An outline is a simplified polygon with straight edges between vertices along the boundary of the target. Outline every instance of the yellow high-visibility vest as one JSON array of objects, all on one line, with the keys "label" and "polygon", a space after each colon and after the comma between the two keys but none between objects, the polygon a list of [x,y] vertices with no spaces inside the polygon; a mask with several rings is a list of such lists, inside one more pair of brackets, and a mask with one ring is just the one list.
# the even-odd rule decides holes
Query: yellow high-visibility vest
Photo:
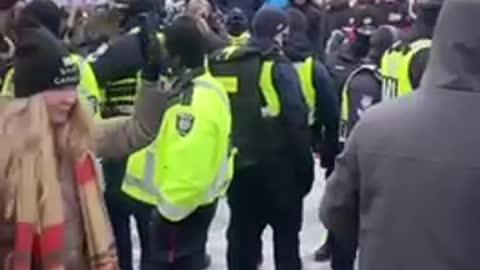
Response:
[{"label": "yellow high-visibility vest", "polygon": [[151,145],[131,155],[128,161],[126,176],[123,183],[122,190],[128,195],[135,199],[157,207],[160,214],[165,218],[173,222],[181,221],[200,207],[211,203],[224,194],[233,176],[233,155],[230,142],[232,124],[229,100],[225,89],[208,72],[192,80],[193,86],[190,94],[184,94],[191,97],[188,101],[179,101],[167,109],[158,136]]},{"label": "yellow high-visibility vest", "polygon": [[431,40],[427,39],[422,39],[414,42],[405,47],[403,43],[398,43],[386,52],[382,59],[381,67],[382,79],[382,100],[386,100],[409,94],[414,90],[409,76],[411,62],[415,55],[420,51],[431,47]]},{"label": "yellow high-visibility vest", "polygon": [[316,102],[316,87],[314,84],[314,75],[315,77],[314,63],[315,61],[313,57],[309,57],[303,62],[297,63],[293,63],[296,69],[299,76],[302,87],[302,92],[305,100],[308,107],[309,115],[308,119],[309,125],[313,125],[315,120]]}]

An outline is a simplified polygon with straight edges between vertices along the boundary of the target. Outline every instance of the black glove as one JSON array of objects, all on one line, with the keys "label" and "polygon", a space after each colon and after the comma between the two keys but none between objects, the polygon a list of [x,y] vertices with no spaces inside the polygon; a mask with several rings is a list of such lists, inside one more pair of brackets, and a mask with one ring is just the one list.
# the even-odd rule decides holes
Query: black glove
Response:
[{"label": "black glove", "polygon": [[141,74],[142,74],[142,78],[148,81],[158,81],[160,74],[162,71],[162,63],[165,55],[159,40],[157,37],[157,32],[158,28],[153,19],[147,14],[141,14],[139,18],[140,20],[140,31],[138,35],[140,44],[140,48],[144,63]]}]

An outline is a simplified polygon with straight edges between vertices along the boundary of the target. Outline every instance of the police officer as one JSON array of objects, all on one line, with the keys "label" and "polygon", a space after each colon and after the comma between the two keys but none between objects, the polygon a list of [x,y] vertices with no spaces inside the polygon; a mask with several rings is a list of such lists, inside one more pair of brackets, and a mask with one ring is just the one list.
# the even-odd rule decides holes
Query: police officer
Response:
[{"label": "police officer", "polygon": [[341,100],[341,91],[345,82],[348,77],[361,63],[362,59],[367,56],[370,46],[369,40],[370,36],[366,35],[361,31],[358,31],[362,25],[378,26],[378,19],[375,10],[366,8],[364,9],[357,9],[354,15],[352,16],[350,21],[351,33],[353,37],[350,41],[343,45],[341,47],[337,52],[327,56],[326,61],[326,65],[329,71],[332,75],[334,84],[333,89],[339,96],[339,100]]},{"label": "police officer", "polygon": [[[136,18],[136,29],[120,36],[101,46],[89,58],[92,67],[96,78],[104,96],[104,104],[102,112],[102,117],[107,118],[131,115],[133,112],[140,70],[146,64],[145,51],[140,40],[145,40],[146,33],[152,32],[157,33],[158,25],[155,17],[147,13],[148,24],[138,27],[141,22],[142,15]],[[110,160],[103,160],[102,165],[105,178],[105,199],[117,246],[121,268],[127,270],[133,270],[133,260],[130,219],[133,215],[135,219],[141,247],[141,263],[145,264],[148,250],[148,224],[150,220],[152,206],[133,199],[123,193],[121,189],[126,169],[127,157],[122,159]]]},{"label": "police officer", "polygon": [[386,52],[382,60],[382,75],[383,79],[382,86],[382,100],[388,100],[400,96],[409,94],[418,87],[428,60],[428,54],[431,44],[431,40],[436,22],[443,0],[419,0],[416,2],[417,8],[417,19],[409,33],[398,43]]},{"label": "police officer", "polygon": [[0,89],[2,89],[5,80],[11,81],[11,78],[7,78],[7,77],[12,75],[12,72],[9,72],[13,65],[13,59],[15,48],[15,46],[13,42],[8,36],[0,34]]},{"label": "police officer", "polygon": [[308,22],[304,14],[300,11],[296,9],[289,9],[287,13],[290,29],[289,34],[284,43],[284,50],[285,54],[293,63],[298,73],[302,87],[303,96],[308,107],[309,117],[309,124],[312,129],[312,139],[314,151],[321,155],[321,165],[330,172],[334,170],[334,163],[335,157],[338,151],[338,125],[339,115],[336,97],[331,90],[331,78],[326,68],[320,61],[315,59],[315,53],[307,36]]},{"label": "police officer", "polygon": [[385,51],[389,49],[399,38],[399,29],[389,25],[384,25],[377,29],[370,39],[371,46],[369,54],[362,65],[351,74],[345,83],[342,94],[341,121],[341,127],[340,134],[342,142],[345,142],[351,130],[363,114],[365,110],[381,101],[381,80],[380,65],[381,59]]},{"label": "police officer", "polygon": [[371,29],[362,30],[371,33],[370,44],[370,51],[367,57],[363,60],[363,64],[349,75],[342,90],[341,123],[341,127],[340,134],[342,143],[345,141],[350,131],[366,109],[381,101],[381,80],[380,65],[381,59],[385,51],[389,49],[399,38],[399,29],[389,25],[380,26],[377,30]]},{"label": "police officer", "polygon": [[214,54],[210,62],[210,67],[215,77],[223,83],[230,95],[234,120],[233,142],[238,149],[235,176],[228,193],[228,202],[231,212],[231,217],[227,233],[228,245],[227,252],[228,270],[254,270],[261,259],[261,235],[266,225],[270,225],[274,232],[275,265],[277,269],[301,270],[301,261],[299,251],[299,233],[301,228],[303,198],[310,190],[313,180],[313,160],[310,145],[306,106],[297,73],[292,64],[282,55],[281,48],[285,36],[288,32],[288,19],[281,10],[271,7],[264,7],[258,11],[253,20],[252,40],[244,47],[231,46]]},{"label": "police officer", "polygon": [[[332,84],[330,76],[325,66],[319,61],[314,58],[314,53],[306,36],[306,29],[307,22],[305,16],[299,11],[295,9],[290,9],[287,13],[289,19],[290,31],[285,46],[285,53],[294,64],[299,75],[302,86],[303,93],[309,110],[309,123],[312,129],[313,150],[321,156],[321,166],[327,170],[328,175],[334,170],[334,163],[335,157],[338,151],[338,125],[339,121],[338,102],[336,97],[333,91],[331,91]],[[322,261],[328,259],[320,257],[330,255],[328,250],[321,249],[316,256],[316,260]]]},{"label": "police officer", "polygon": [[248,18],[242,10],[238,8],[234,8],[227,14],[226,27],[229,34],[230,42],[231,44],[240,46],[246,44],[250,38],[250,34],[248,30],[249,26],[248,22]]},{"label": "police officer", "polygon": [[[213,78],[204,66],[206,54],[205,40],[194,19],[184,16],[176,19],[172,25],[165,28],[165,46],[171,60],[174,77],[171,87],[176,94],[171,99],[158,136],[150,146],[136,153],[129,158],[126,177],[123,186],[123,191],[130,196],[155,208],[150,227],[148,264],[141,269],[198,270],[204,268],[205,248],[209,227],[215,213],[218,197],[224,194],[231,178],[233,159],[233,153],[230,140],[232,122],[228,97],[222,85]],[[152,79],[158,79],[159,70],[153,70],[145,75]],[[191,45],[196,44],[193,51]]]},{"label": "police officer", "polygon": [[12,12],[11,6],[13,6],[16,1],[5,1],[5,4],[2,0],[2,4],[0,4],[0,89],[2,88],[3,82],[8,71],[11,68],[14,51],[15,46],[14,46],[13,42],[8,35],[9,24],[12,19]]}]

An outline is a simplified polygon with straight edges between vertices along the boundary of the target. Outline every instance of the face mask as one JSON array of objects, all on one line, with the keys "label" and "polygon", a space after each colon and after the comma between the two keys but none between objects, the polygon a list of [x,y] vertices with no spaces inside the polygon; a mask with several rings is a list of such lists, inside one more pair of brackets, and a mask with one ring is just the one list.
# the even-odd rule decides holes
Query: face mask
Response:
[{"label": "face mask", "polygon": [[289,27],[286,27],[284,30],[277,34],[274,38],[275,44],[280,47],[284,47],[286,44],[286,40],[288,40],[289,32]]}]

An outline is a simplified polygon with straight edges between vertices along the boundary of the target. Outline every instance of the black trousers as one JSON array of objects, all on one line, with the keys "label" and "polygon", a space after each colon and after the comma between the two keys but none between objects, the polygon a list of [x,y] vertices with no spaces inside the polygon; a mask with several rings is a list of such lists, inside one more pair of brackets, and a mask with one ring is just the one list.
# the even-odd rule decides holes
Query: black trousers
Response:
[{"label": "black trousers", "polygon": [[[280,189],[286,181],[294,181],[292,173],[287,170],[289,164],[279,164],[275,162],[271,164],[264,164],[238,170],[228,193],[228,202],[231,212],[231,218],[227,233],[228,244],[227,253],[228,270],[256,270],[259,259],[262,253],[262,233],[267,225],[271,226],[273,233],[275,268],[279,270],[300,270],[302,266],[299,249],[299,234],[302,222],[302,198],[294,188],[288,191],[271,189],[275,182]],[[284,199],[279,200],[279,196]]]},{"label": "black trousers", "polygon": [[184,220],[175,223],[167,220],[156,211],[152,219],[150,226],[149,256],[147,264],[142,270],[201,270],[204,265],[205,254],[209,228],[216,212],[217,206],[217,201],[212,204],[199,208]]},{"label": "black trousers", "polygon": [[178,259],[173,262],[163,261],[165,262],[158,261],[154,263],[150,263],[145,267],[141,270],[201,270],[204,264],[205,252],[195,252],[184,257]]},{"label": "black trousers", "polygon": [[[331,262],[331,266],[333,270],[353,270],[356,257],[356,253],[357,239],[344,239],[344,237],[339,235],[336,236],[333,232],[329,231],[328,234],[326,243],[330,249],[332,255]],[[326,172],[325,179],[327,179],[333,172],[333,168],[328,168]],[[344,148],[344,144],[342,142],[339,147],[342,149]]]},{"label": "black trousers", "polygon": [[103,163],[104,172],[106,183],[105,199],[108,212],[112,225],[118,253],[120,268],[123,270],[133,270],[133,248],[131,238],[130,216],[134,216],[137,224],[137,230],[139,234],[141,249],[141,265],[145,263],[148,256],[148,233],[149,229],[148,225],[151,218],[153,207],[133,199],[128,196],[121,191],[121,184],[125,175],[126,159],[119,161],[107,161]]},{"label": "black trousers", "polygon": [[354,265],[356,257],[356,253],[357,241],[356,239],[348,239],[343,236],[336,235],[330,231],[327,242],[330,246],[332,254],[331,265],[332,270],[354,270]]}]

